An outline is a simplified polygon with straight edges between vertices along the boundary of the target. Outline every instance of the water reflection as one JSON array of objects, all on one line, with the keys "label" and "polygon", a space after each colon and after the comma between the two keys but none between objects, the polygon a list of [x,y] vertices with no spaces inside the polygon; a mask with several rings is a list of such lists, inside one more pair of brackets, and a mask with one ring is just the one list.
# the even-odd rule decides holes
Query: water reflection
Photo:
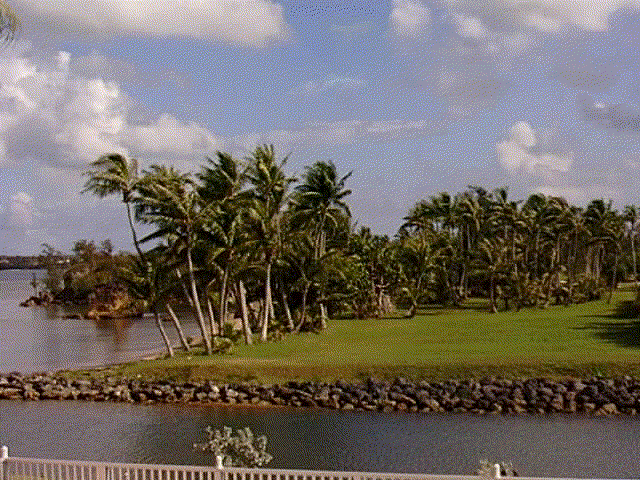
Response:
[{"label": "water reflection", "polygon": [[[77,307],[49,306],[21,308],[18,304],[32,294],[32,271],[6,270],[0,272],[0,371],[15,371],[28,372],[117,363],[128,361],[163,348],[162,339],[152,318],[101,320],[97,321],[80,318],[64,318],[69,316],[78,315],[82,310]],[[181,316],[185,335],[198,337],[198,327],[192,316]],[[177,334],[168,326],[168,334],[174,343],[178,343]],[[41,279],[44,272],[36,272]]]}]

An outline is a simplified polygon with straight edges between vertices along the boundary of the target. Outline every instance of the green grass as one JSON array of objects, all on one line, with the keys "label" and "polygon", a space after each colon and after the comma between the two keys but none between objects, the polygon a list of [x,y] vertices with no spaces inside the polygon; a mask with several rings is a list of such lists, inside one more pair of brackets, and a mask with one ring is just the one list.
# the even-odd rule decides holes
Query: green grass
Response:
[{"label": "green grass", "polygon": [[633,292],[617,290],[610,305],[604,300],[566,307],[552,306],[546,309],[529,309],[489,314],[482,300],[472,299],[460,309],[429,308],[412,319],[394,318],[363,320],[334,320],[329,322],[327,330],[320,334],[291,335],[276,343],[235,346],[232,354],[223,356],[179,355],[171,359],[145,361],[121,366],[102,373],[130,376],[140,375],[153,378],[239,380],[254,380],[268,383],[297,379],[330,380],[339,378],[355,380],[370,376],[385,378],[401,375],[413,378],[443,379],[499,375],[510,377],[543,375],[553,377],[574,376],[640,374],[640,326],[632,302]]}]

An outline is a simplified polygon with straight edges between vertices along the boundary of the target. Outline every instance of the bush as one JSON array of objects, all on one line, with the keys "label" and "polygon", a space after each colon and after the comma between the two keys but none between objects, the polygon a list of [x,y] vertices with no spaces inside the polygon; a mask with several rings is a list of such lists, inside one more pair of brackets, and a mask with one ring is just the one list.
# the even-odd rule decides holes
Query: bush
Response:
[{"label": "bush", "polygon": [[222,456],[222,462],[225,467],[245,467],[252,468],[265,465],[271,461],[273,457],[266,452],[267,438],[263,435],[256,438],[248,427],[240,430],[234,435],[231,427],[223,427],[222,433],[219,429],[214,430],[210,425],[205,429],[209,438],[207,442],[200,444],[194,444],[194,448],[205,451],[211,452],[218,456]]}]

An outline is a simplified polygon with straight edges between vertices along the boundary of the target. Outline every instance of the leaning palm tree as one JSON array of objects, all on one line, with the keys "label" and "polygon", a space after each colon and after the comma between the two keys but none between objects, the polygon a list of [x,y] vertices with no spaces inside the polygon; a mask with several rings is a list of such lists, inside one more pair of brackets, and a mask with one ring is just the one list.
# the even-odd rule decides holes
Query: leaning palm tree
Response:
[{"label": "leaning palm tree", "polygon": [[129,224],[131,231],[134,245],[140,259],[144,264],[144,255],[140,248],[135,228],[133,222],[130,204],[132,203],[134,193],[139,183],[137,168],[137,160],[134,159],[128,160],[120,154],[116,153],[110,153],[101,156],[99,159],[91,163],[91,167],[98,167],[96,169],[85,172],[89,179],[81,193],[90,192],[102,198],[112,194],[122,194],[122,201],[125,205]]},{"label": "leaning palm tree", "polygon": [[[168,274],[171,268],[164,256],[163,248],[159,247],[150,252],[148,262],[144,265],[138,262],[123,266],[119,273],[120,279],[127,284],[130,294],[142,304],[144,309],[153,313],[154,319],[163,339],[169,357],[173,357],[174,353],[173,348],[164,327],[158,310],[160,301],[165,297],[170,285]],[[177,322],[175,322],[184,345],[188,350],[188,345]]]},{"label": "leaning palm tree", "polygon": [[135,198],[136,208],[136,217],[144,223],[156,225],[158,229],[140,241],[144,242],[159,238],[171,238],[183,246],[186,259],[192,298],[196,315],[202,335],[207,354],[212,353],[210,340],[208,336],[197,289],[194,271],[193,252],[198,233],[210,218],[212,207],[205,206],[192,181],[188,174],[183,174],[172,167],[159,166],[153,165],[150,171],[146,172],[138,187],[139,195]]},{"label": "leaning palm tree", "polygon": [[[314,256],[317,261],[326,253],[326,237],[329,224],[336,226],[342,216],[351,217],[348,205],[344,202],[344,198],[351,194],[351,190],[345,188],[345,182],[351,176],[352,172],[347,173],[342,179],[338,177],[335,165],[331,162],[319,161],[307,168],[302,183],[295,188],[296,194],[293,199],[294,205],[292,224],[302,224],[313,232],[314,242]],[[326,328],[327,314],[326,305],[321,302],[321,328]]]}]

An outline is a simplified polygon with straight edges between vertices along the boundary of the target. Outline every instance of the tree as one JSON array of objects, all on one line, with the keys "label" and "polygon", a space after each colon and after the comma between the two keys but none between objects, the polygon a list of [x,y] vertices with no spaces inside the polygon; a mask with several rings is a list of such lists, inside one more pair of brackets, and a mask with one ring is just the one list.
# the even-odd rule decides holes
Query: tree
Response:
[{"label": "tree", "polygon": [[[143,308],[152,312],[157,326],[160,332],[170,357],[174,355],[173,349],[164,327],[158,310],[160,301],[164,298],[169,287],[168,273],[173,267],[170,260],[166,256],[166,248],[158,247],[149,253],[146,265],[136,261],[120,270],[120,277],[128,286],[130,293],[143,304]],[[173,318],[184,345],[188,349],[176,319]],[[174,315],[169,306],[170,314]]]},{"label": "tree", "polygon": [[269,321],[273,307],[272,302],[271,273],[274,262],[281,248],[281,218],[284,206],[288,203],[288,186],[296,180],[292,177],[287,177],[282,169],[289,156],[284,157],[280,163],[277,162],[273,145],[265,145],[257,147],[248,159],[247,177],[252,186],[251,193],[252,200],[248,208],[248,217],[253,235],[253,243],[261,250],[263,257],[262,261],[265,271],[265,281],[264,306],[260,337],[262,341],[266,341]]},{"label": "tree", "polygon": [[491,313],[497,312],[496,297],[496,289],[498,280],[508,270],[508,246],[503,237],[494,237],[490,239],[486,238],[479,244],[478,256],[476,264],[480,271],[484,273],[489,279],[489,301],[490,299],[489,309]]},{"label": "tree", "polygon": [[222,279],[220,283],[219,334],[223,332],[223,325],[227,317],[228,298],[230,291],[229,285],[233,283],[232,274],[238,251],[246,240],[246,232],[244,226],[246,214],[244,208],[248,200],[248,196],[242,193],[242,188],[246,181],[246,175],[239,162],[229,154],[217,151],[218,161],[207,158],[208,165],[201,167],[201,172],[195,175],[201,181],[198,191],[203,200],[211,204],[216,204],[217,208],[212,209],[211,219],[203,225],[202,236],[211,248],[209,258],[222,273]]},{"label": "tree", "polygon": [[122,194],[122,201],[125,205],[129,224],[131,231],[135,248],[141,261],[144,262],[144,255],[140,248],[133,222],[131,209],[130,205],[133,200],[133,195],[139,183],[137,168],[137,160],[134,159],[128,160],[122,155],[115,153],[110,153],[102,156],[90,165],[97,168],[84,173],[90,177],[81,193],[90,192],[102,198],[112,194]]},{"label": "tree", "polygon": [[[338,178],[336,167],[332,162],[317,161],[314,165],[307,167],[301,184],[295,187],[296,194],[293,199],[294,209],[292,223],[303,225],[313,233],[314,241],[314,255],[317,260],[324,255],[326,250],[327,223],[337,226],[339,216],[351,217],[348,206],[342,199],[351,194],[351,190],[345,188],[345,182],[351,176],[352,172],[347,173],[344,177]],[[323,301],[320,305],[321,313],[321,328],[326,328],[327,314],[326,305]]]},{"label": "tree", "polygon": [[633,276],[636,288],[638,290],[637,266],[636,249],[635,240],[640,230],[640,216],[637,207],[634,205],[629,205],[624,208],[625,231],[625,237],[630,238],[631,244],[632,262]]},{"label": "tree", "polygon": [[201,231],[204,224],[209,221],[213,206],[205,206],[190,177],[171,167],[152,165],[150,171],[145,171],[144,176],[138,186],[139,195],[135,198],[136,206],[136,217],[142,222],[155,225],[159,228],[140,241],[144,242],[159,238],[172,238],[174,251],[178,242],[184,249],[191,292],[197,319],[199,324],[207,354],[212,354],[211,344],[207,331],[197,289],[193,259],[193,251],[197,238],[197,234]]}]

